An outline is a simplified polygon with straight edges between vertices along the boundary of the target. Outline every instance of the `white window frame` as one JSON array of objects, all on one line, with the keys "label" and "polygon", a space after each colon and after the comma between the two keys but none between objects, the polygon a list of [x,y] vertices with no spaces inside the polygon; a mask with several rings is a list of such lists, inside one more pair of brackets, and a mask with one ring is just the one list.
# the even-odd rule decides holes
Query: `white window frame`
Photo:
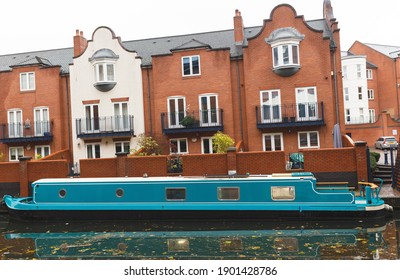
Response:
[{"label": "white window frame", "polygon": [[[317,131],[300,131],[302,132],[298,132],[298,145],[299,149],[312,148],[320,148],[320,141],[319,132]],[[318,143],[316,146],[312,146],[310,143],[311,134],[315,134],[317,135],[317,139]],[[302,146],[301,143],[301,135],[303,135],[305,134],[307,138],[307,144],[306,146]]]},{"label": "white window frame", "polygon": [[368,94],[368,100],[374,100],[374,89],[369,89],[367,90]]},{"label": "white window frame", "polygon": [[[299,48],[300,50],[299,42],[297,41],[284,41],[286,42],[281,42],[277,44],[273,44],[271,45],[272,49],[272,54],[273,68],[287,67],[294,66],[300,66],[300,53]],[[284,48],[287,48],[287,60],[285,59],[284,54]],[[294,48],[296,48],[296,52],[294,55]],[[297,58],[297,62],[296,63],[295,58]]]},{"label": "white window frame", "polygon": [[345,115],[346,123],[350,123],[351,121],[351,110],[349,109],[345,109]]},{"label": "white window frame", "polygon": [[[47,156],[51,154],[51,150],[50,145],[37,145],[39,146],[35,146],[35,158],[38,158],[39,154],[42,158],[43,157]],[[48,149],[48,154],[46,154],[45,150]],[[38,149],[42,150],[40,151],[42,152],[38,153]]]},{"label": "white window frame", "polygon": [[[260,91],[260,101],[261,115],[261,119],[262,123],[271,123],[282,122],[281,97],[280,91],[279,89],[276,89],[272,90],[266,90]],[[269,117],[264,117],[266,113],[264,107],[266,105],[269,109]],[[278,111],[273,110],[277,105],[278,107]],[[276,98],[272,98],[274,94],[278,94]],[[266,102],[264,97],[269,98]],[[274,114],[277,113],[278,115]]]},{"label": "white window frame", "polygon": [[[22,72],[24,73],[20,73],[20,91],[31,91],[36,89],[35,76],[35,72]],[[26,88],[23,86],[26,85]]]},{"label": "white window frame", "polygon": [[[91,159],[97,158],[101,158],[101,143],[99,142],[95,142],[97,143],[87,143],[85,149],[86,147],[86,158]],[[96,157],[96,146],[100,147],[99,148],[99,152],[100,156],[98,157]],[[91,150],[93,156],[91,157],[89,157],[88,150],[89,146]]]},{"label": "white window frame", "polygon": [[372,69],[366,69],[366,74],[367,80],[372,80],[373,78],[373,74]]},{"label": "white window frame", "polygon": [[363,98],[363,88],[359,86],[357,89],[358,95],[358,100],[362,100]]},{"label": "white window frame", "polygon": [[364,123],[364,108],[359,108],[359,123]]},{"label": "white window frame", "polygon": [[369,116],[369,123],[374,123],[376,122],[376,118],[375,109],[370,109],[368,110]]},{"label": "white window frame", "polygon": [[348,75],[347,66],[343,66],[342,69],[342,71],[343,79],[346,80],[348,79]]},{"label": "white window frame", "polygon": [[[182,75],[183,77],[194,76],[200,76],[201,74],[201,70],[200,55],[193,55],[191,56],[183,56],[181,59],[182,71]],[[193,58],[195,58],[195,56],[198,60],[198,73],[194,73],[193,62]],[[191,73],[185,74],[185,66],[186,62],[184,61],[187,59],[189,59],[189,72]]]},{"label": "white window frame", "polygon": [[356,66],[357,72],[357,78],[360,79],[362,78],[362,68],[361,64],[357,64]]},{"label": "white window frame", "polygon": [[[130,141],[116,141],[118,142],[114,142],[115,152],[116,153],[118,153],[117,149],[117,145],[120,145],[121,151],[119,152],[125,152],[130,153]],[[128,145],[128,149],[126,152],[125,149],[125,145]]]},{"label": "white window frame", "polygon": [[[214,153],[212,139],[214,138],[212,137],[201,137],[201,148],[202,154],[212,154]],[[205,152],[205,145],[207,145],[210,152],[208,153]],[[203,143],[206,141],[207,141],[207,143]]]},{"label": "white window frame", "polygon": [[8,123],[8,137],[11,138],[16,138],[23,137],[24,133],[23,122],[23,113],[22,109],[11,109],[7,111]]},{"label": "white window frame", "polygon": [[[263,151],[267,151],[266,148],[265,141],[265,137],[270,136],[271,138],[271,151],[282,151],[284,150],[283,133],[264,133],[262,136]],[[281,150],[277,150],[276,147],[275,140],[275,136],[279,136],[280,137],[281,145]]]},{"label": "white window frame", "polygon": [[[19,161],[19,158],[24,156],[24,147],[19,146],[17,147],[10,147],[9,150],[9,161]],[[12,158],[13,154],[17,157],[16,158]],[[15,151],[14,153],[12,152]]]},{"label": "white window frame", "polygon": [[[170,146],[170,154],[187,154],[189,153],[188,140],[187,138],[174,138],[169,140]],[[186,147],[186,151],[181,151],[181,147],[180,143],[181,141],[185,141]],[[176,147],[177,151],[175,152],[172,151],[172,141],[176,141],[177,143]]]},{"label": "white window frame", "polygon": [[38,108],[34,108],[34,130],[35,136],[43,136],[45,132],[46,133],[50,131],[49,111],[49,107],[36,107]]},{"label": "white window frame", "polygon": [[[306,120],[306,121],[319,119],[318,118],[319,114],[318,109],[318,104],[317,87],[314,86],[310,87],[304,87],[296,88],[296,109],[297,119],[302,121]],[[301,116],[300,114],[299,105],[301,104],[306,107],[305,108],[304,112],[305,116]],[[313,90],[313,95],[307,93],[311,90]],[[301,90],[305,94],[299,94]]]},{"label": "white window frame", "polygon": [[349,88],[345,87],[347,88],[344,88],[344,95],[345,101],[349,101],[350,99],[349,92]]},{"label": "white window frame", "polygon": [[[203,126],[215,126],[219,125],[219,114],[218,95],[216,94],[201,94],[203,95],[199,95],[199,106],[200,110],[199,114],[200,118],[200,125]],[[215,97],[215,108],[212,108],[212,103],[211,99]],[[205,100],[206,102],[204,103],[201,101]],[[203,108],[203,105],[205,105],[205,108]],[[202,111],[205,110],[205,112]]]},{"label": "white window frame", "polygon": [[[168,120],[168,128],[179,128],[183,127],[180,123],[186,115],[186,98],[183,96],[172,96],[167,98]],[[182,100],[183,104],[183,112],[179,111],[179,106],[180,100]],[[171,100],[174,103],[175,111],[172,112],[171,104]],[[176,122],[174,124],[173,120],[174,121]]]},{"label": "white window frame", "polygon": [[[95,83],[99,83],[116,82],[116,75],[115,62],[113,61],[100,61],[95,63],[94,62],[95,76]],[[110,76],[108,73],[108,67],[112,65],[112,73]],[[102,67],[102,73],[99,72]]]},{"label": "white window frame", "polygon": [[114,118],[114,126],[113,131],[129,131],[130,127],[129,110],[129,106],[128,102],[114,102],[113,104]]}]

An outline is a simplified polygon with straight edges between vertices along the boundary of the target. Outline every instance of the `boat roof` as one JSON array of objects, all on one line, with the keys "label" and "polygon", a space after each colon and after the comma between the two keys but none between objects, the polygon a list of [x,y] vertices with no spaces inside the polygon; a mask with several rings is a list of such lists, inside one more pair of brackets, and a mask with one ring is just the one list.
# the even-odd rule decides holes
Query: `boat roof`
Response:
[{"label": "boat roof", "polygon": [[84,183],[103,182],[107,183],[112,182],[159,182],[163,181],[165,182],[188,181],[219,181],[226,180],[235,181],[258,180],[279,180],[283,179],[288,180],[298,180],[304,178],[314,178],[313,174],[308,172],[302,172],[300,173],[279,173],[268,175],[261,174],[257,175],[232,175],[210,176],[175,176],[153,177],[144,176],[142,177],[115,177],[93,178],[76,178],[72,177],[68,178],[51,178],[41,179],[34,182],[34,184],[43,183],[64,183],[77,182]]}]

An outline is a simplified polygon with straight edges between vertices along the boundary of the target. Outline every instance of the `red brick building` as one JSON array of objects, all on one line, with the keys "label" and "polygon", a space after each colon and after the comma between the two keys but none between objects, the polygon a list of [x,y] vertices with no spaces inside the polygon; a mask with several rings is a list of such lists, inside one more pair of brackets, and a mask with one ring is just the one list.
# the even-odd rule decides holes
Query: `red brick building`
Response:
[{"label": "red brick building", "polygon": [[0,150],[4,161],[18,161],[19,156],[28,156],[34,158],[40,158],[64,149],[69,149],[69,103],[68,98],[69,84],[68,75],[64,75],[65,65],[61,63],[65,57],[56,50],[39,53],[27,53],[23,55],[11,55],[0,57],[3,66],[0,72]]},{"label": "red brick building", "polygon": [[[213,153],[211,136],[218,131],[228,134],[246,151],[272,151],[283,150],[286,154],[305,149],[332,148],[334,144],[333,129],[335,124],[343,125],[343,107],[342,82],[339,75],[341,67],[339,30],[333,14],[330,1],[324,0],[323,4],[324,16],[317,20],[308,20],[298,15],[292,6],[285,4],[275,7],[261,26],[246,27],[240,11],[236,11],[233,20],[233,29],[212,32],[121,42],[124,49],[136,52],[141,62],[145,125],[146,134],[153,136],[163,147],[163,154],[175,153],[184,154]],[[4,124],[1,149],[8,159],[11,149],[15,159],[20,155],[35,156],[34,149],[44,155],[66,148],[70,149],[71,127],[74,123],[69,114],[69,65],[73,61],[74,49],[65,49],[4,56],[0,57],[1,100],[0,123]],[[49,123],[49,128],[42,129],[44,135],[36,135],[35,123]],[[36,87],[21,91],[22,82],[29,85],[32,76]]]},{"label": "red brick building", "polygon": [[368,145],[372,146],[377,138],[381,136],[388,136],[393,135],[399,139],[400,127],[399,121],[400,117],[400,46],[392,46],[362,43],[356,40],[350,48],[349,52],[356,55],[362,55],[366,56],[367,64],[367,75],[368,99],[368,107],[375,112],[375,120],[370,123],[361,125],[347,125],[344,132],[349,135],[355,140],[363,140],[368,142]]}]

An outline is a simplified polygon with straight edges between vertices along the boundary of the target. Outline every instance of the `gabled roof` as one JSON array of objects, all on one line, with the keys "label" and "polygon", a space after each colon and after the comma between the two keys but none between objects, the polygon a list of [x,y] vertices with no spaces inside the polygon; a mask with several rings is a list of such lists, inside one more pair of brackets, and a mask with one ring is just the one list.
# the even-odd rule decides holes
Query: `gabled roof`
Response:
[{"label": "gabled roof", "polygon": [[[234,29],[225,30],[192,34],[143,39],[122,42],[123,46],[128,50],[137,52],[138,56],[142,58],[142,66],[151,66],[152,62],[152,56],[159,55],[164,55],[171,54],[171,50],[176,50],[192,48],[206,47],[212,49],[229,49],[231,57],[240,57],[242,54],[242,48],[236,45],[234,39]],[[38,56],[42,61],[46,61],[45,65],[61,66],[60,73],[69,73],[69,64],[73,63],[73,56],[74,58],[73,48],[65,48],[61,49],[48,50],[6,55],[0,55],[0,71],[11,71],[11,66],[20,65]],[[306,21],[312,28],[323,31],[323,35],[332,39],[332,35],[325,20]],[[262,26],[250,27],[244,29],[244,37],[245,35],[244,45],[247,45],[247,38],[253,37],[260,32]]]},{"label": "gabled roof", "polygon": [[365,45],[387,56],[391,58],[395,58],[399,57],[400,53],[400,46],[395,46],[385,45],[375,44],[365,43]]}]

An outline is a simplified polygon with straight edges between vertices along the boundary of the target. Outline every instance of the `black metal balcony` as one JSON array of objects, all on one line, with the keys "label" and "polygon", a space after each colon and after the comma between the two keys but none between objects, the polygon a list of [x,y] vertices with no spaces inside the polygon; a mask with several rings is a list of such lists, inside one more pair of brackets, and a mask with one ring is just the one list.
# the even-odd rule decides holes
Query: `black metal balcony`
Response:
[{"label": "black metal balcony", "polygon": [[93,118],[88,118],[76,119],[76,132],[78,138],[90,138],[113,137],[127,137],[134,136],[134,117],[130,115],[124,116],[116,116]]},{"label": "black metal balcony", "polygon": [[0,142],[5,143],[19,143],[42,142],[48,142],[52,141],[53,137],[51,127],[51,123],[47,121],[45,122],[23,123],[9,123],[0,125]]},{"label": "black metal balcony", "polygon": [[188,133],[192,133],[211,132],[223,131],[223,109],[216,109],[214,110],[204,110],[188,112],[189,111],[175,112],[165,112],[161,113],[161,120],[162,130],[164,134]]},{"label": "black metal balcony", "polygon": [[301,127],[314,126],[321,126],[325,125],[324,120],[324,109],[323,102],[318,103],[299,103],[295,104],[273,105],[264,105],[260,108],[256,106],[256,115],[257,127],[258,129],[281,128]]}]

